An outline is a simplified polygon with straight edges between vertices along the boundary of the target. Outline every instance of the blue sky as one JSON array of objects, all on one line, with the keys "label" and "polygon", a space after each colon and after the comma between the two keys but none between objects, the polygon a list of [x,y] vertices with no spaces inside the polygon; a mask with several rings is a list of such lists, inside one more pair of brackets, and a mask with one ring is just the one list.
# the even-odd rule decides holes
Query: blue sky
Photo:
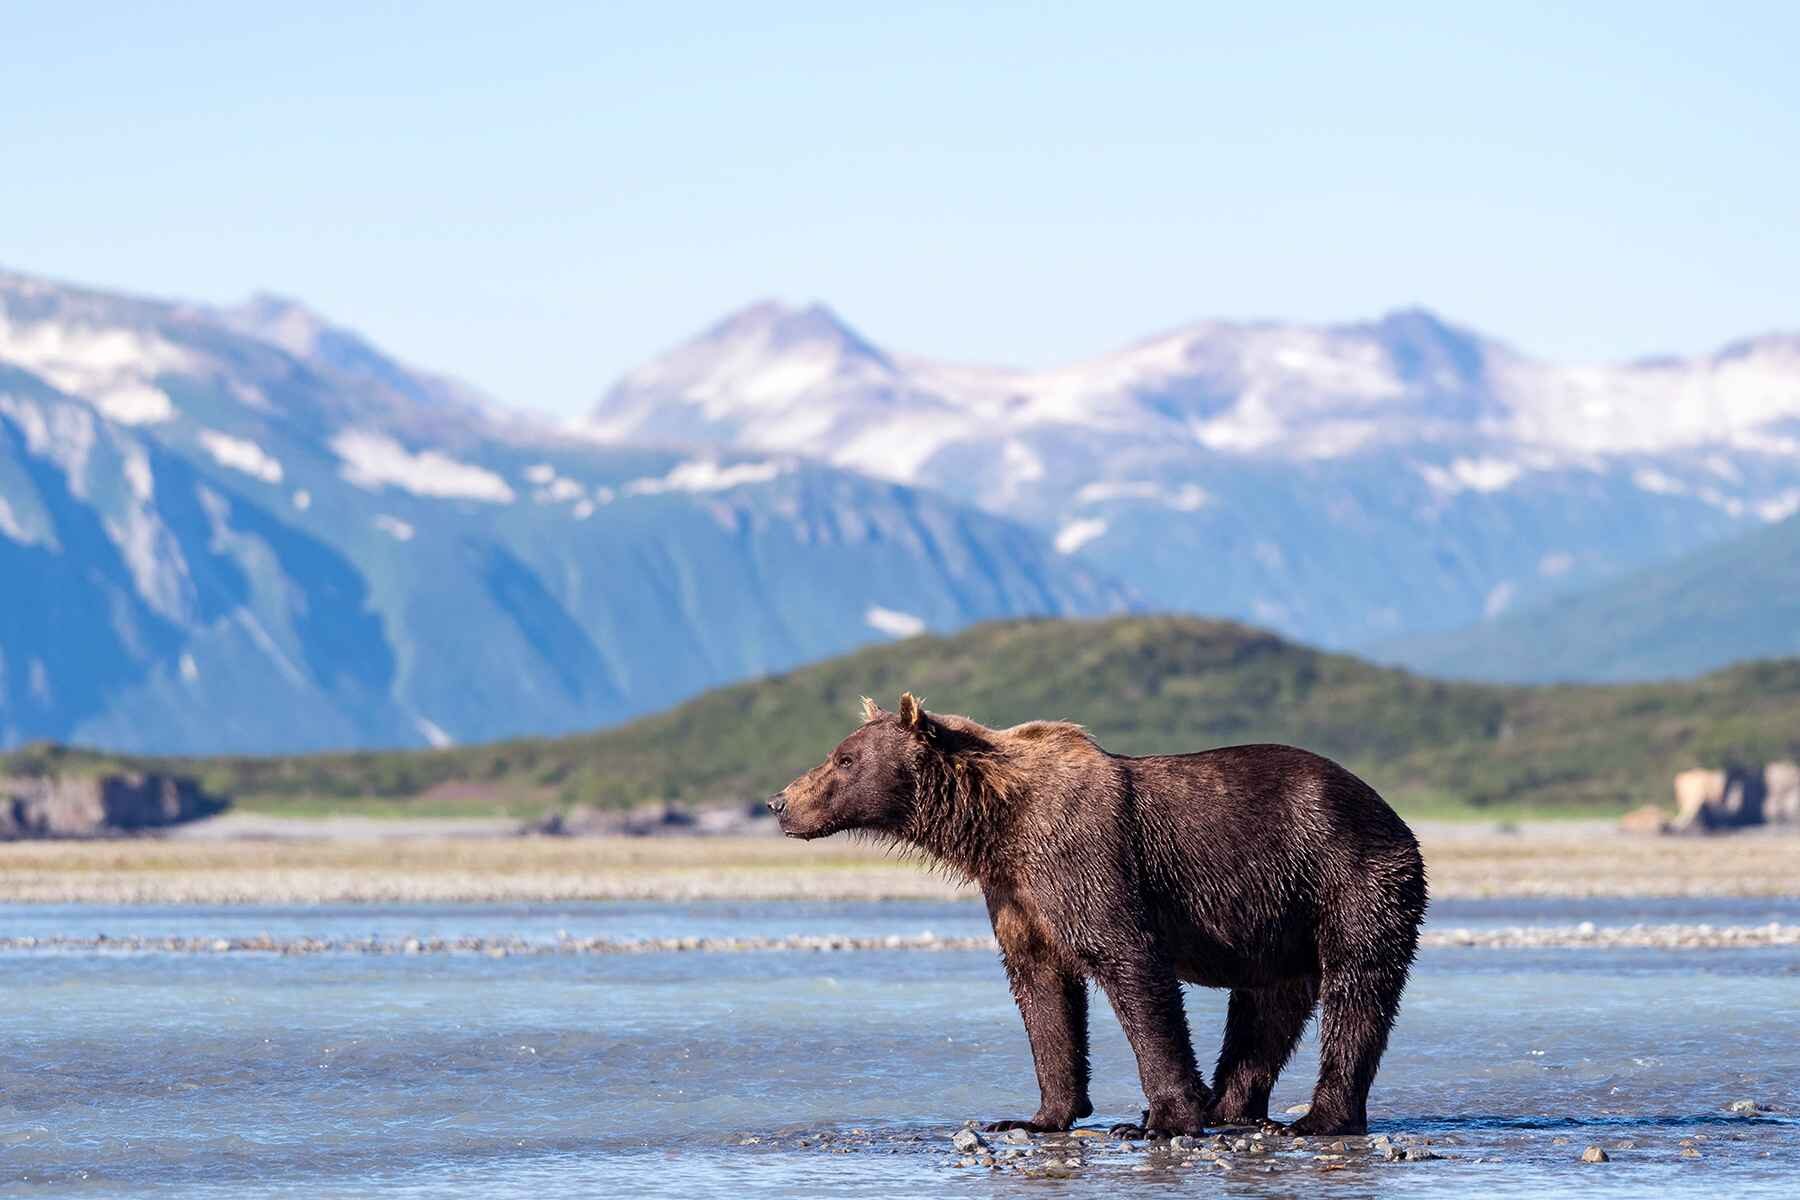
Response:
[{"label": "blue sky", "polygon": [[1065,362],[1201,316],[1349,320],[1417,302],[1544,357],[1590,360],[1706,350],[1739,335],[1800,326],[1800,7],[1788,5],[1309,5],[877,6],[873,5],[431,5],[9,4],[0,7],[0,265],[108,287],[226,302],[262,288],[297,297],[418,363],[455,372],[511,403],[575,413],[626,368],[753,298],[824,299],[881,345],[939,356],[1031,364]]}]

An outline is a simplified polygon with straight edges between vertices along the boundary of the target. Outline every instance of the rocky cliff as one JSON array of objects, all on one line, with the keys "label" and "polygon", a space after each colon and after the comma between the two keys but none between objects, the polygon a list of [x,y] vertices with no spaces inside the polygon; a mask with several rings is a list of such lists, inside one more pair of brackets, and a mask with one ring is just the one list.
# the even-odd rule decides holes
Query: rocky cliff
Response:
[{"label": "rocky cliff", "polygon": [[194,779],[178,776],[113,774],[93,776],[47,776],[23,778],[0,778],[0,839],[95,837],[170,826],[221,811],[228,802],[205,792]]}]

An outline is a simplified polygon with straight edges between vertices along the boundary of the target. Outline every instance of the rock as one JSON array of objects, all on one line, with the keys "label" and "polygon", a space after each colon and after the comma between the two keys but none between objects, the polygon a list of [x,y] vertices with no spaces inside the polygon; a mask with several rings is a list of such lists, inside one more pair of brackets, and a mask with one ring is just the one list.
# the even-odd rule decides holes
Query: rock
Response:
[{"label": "rock", "polygon": [[1629,812],[1620,818],[1618,827],[1622,833],[1638,835],[1658,835],[1669,831],[1670,823],[1664,810],[1658,805],[1644,805]]},{"label": "rock", "polygon": [[1551,1145],[1565,1145],[1569,1144],[1571,1139],[1565,1135],[1559,1135],[1552,1138]]},{"label": "rock", "polygon": [[1764,818],[1766,823],[1778,825],[1800,825],[1800,764],[1790,761],[1777,761],[1766,765],[1764,769]]},{"label": "rock", "polygon": [[1678,812],[1671,826],[1671,832],[1707,832],[1759,825],[1764,822],[1765,774],[1734,766],[1723,770],[1696,769],[1681,772],[1675,777],[1674,786]]},{"label": "rock", "polygon": [[1690,1146],[1683,1148],[1680,1152],[1680,1157],[1687,1159],[1696,1159],[1702,1157],[1701,1152],[1695,1147]]},{"label": "rock", "polygon": [[1383,1157],[1388,1161],[1400,1161],[1405,1157],[1406,1153],[1402,1148],[1388,1143],[1382,1150]]},{"label": "rock", "polygon": [[1295,1116],[1303,1116],[1308,1114],[1311,1109],[1311,1105],[1307,1103],[1302,1103],[1289,1106],[1284,1110],[1286,1115]]},{"label": "rock", "polygon": [[1610,1161],[1609,1157],[1605,1150],[1596,1145],[1590,1145],[1582,1152],[1581,1161],[1585,1163],[1605,1163]]},{"label": "rock", "polygon": [[1030,1132],[1026,1130],[1016,1128],[1005,1131],[1002,1135],[1002,1141],[1014,1144],[1030,1144],[1032,1140]]},{"label": "rock", "polygon": [[0,840],[26,838],[75,838],[98,837],[170,826],[223,811],[230,801],[204,792],[196,780],[185,776],[116,773],[89,776],[55,775],[0,779]]},{"label": "rock", "polygon": [[987,1150],[987,1142],[973,1129],[965,1128],[957,1131],[951,1135],[951,1141],[954,1148],[965,1154],[973,1154],[979,1150]]},{"label": "rock", "polygon": [[1405,1160],[1409,1162],[1436,1160],[1442,1157],[1425,1146],[1415,1146],[1408,1148],[1405,1152]]},{"label": "rock", "polygon": [[1753,1117],[1771,1111],[1768,1106],[1749,1098],[1733,1100],[1727,1107],[1727,1111],[1735,1115]]}]

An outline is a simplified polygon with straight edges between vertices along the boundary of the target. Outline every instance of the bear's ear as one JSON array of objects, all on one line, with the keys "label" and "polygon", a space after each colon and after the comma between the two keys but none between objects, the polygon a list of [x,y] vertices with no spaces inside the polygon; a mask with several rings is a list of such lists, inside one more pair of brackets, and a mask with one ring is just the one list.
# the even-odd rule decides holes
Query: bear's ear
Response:
[{"label": "bear's ear", "polygon": [[898,713],[900,724],[908,730],[928,739],[932,736],[935,726],[921,704],[910,692],[905,692],[900,699]]},{"label": "bear's ear", "polygon": [[883,711],[871,697],[863,696],[860,700],[862,718],[865,724],[875,721],[884,715]]}]

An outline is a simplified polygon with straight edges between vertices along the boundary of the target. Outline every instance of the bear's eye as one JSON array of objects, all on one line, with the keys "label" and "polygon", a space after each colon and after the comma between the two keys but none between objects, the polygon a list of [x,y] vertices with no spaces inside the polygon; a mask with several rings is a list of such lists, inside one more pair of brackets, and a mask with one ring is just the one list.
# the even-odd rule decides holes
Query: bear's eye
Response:
[{"label": "bear's eye", "polygon": [[853,756],[847,754],[839,755],[838,762],[839,766],[847,768],[853,765],[854,761]]}]

